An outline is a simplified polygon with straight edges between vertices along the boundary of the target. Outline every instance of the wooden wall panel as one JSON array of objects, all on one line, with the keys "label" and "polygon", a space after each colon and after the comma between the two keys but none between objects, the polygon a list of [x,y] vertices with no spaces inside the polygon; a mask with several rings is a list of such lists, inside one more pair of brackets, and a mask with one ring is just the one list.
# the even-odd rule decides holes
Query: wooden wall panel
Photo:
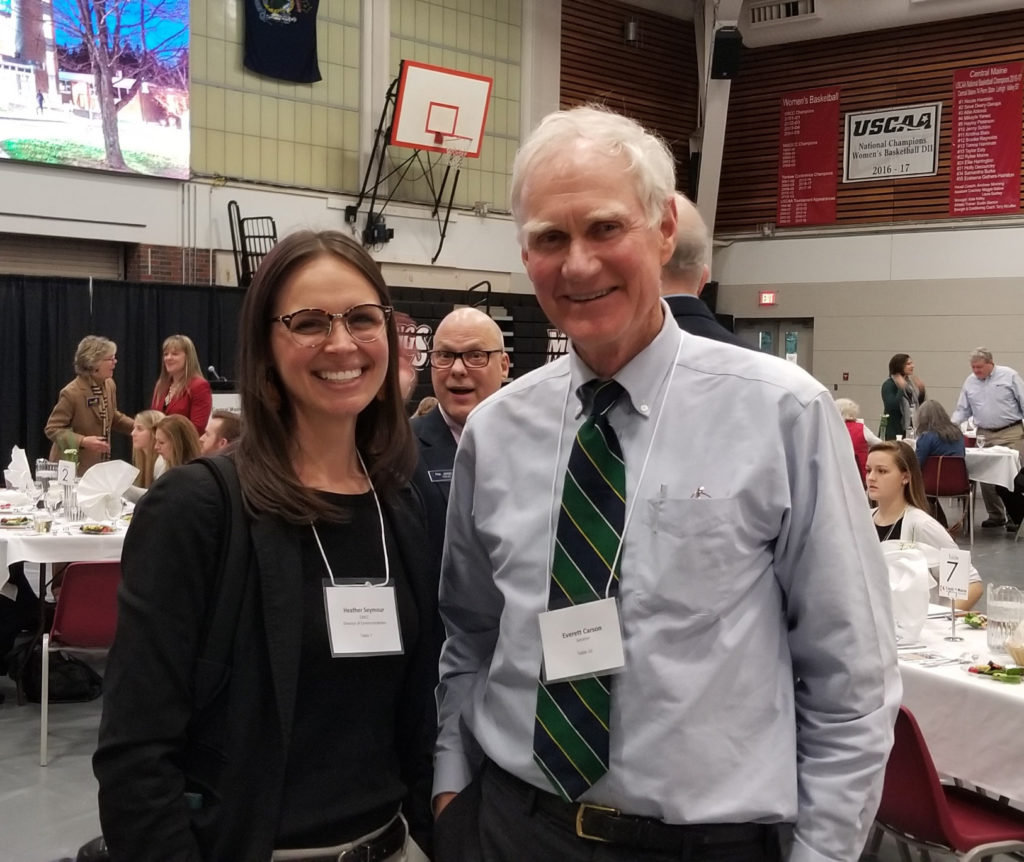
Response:
[{"label": "wooden wall panel", "polygon": [[715,232],[754,232],[758,224],[776,221],[779,107],[782,94],[792,91],[837,86],[841,88],[841,121],[847,112],[942,100],[942,110],[938,174],[934,177],[842,183],[842,127],[836,156],[838,174],[837,225],[889,224],[949,218],[949,169],[953,73],[956,69],[1024,60],[1024,10],[828,39],[745,50],[740,71],[732,85]]},{"label": "wooden wall panel", "polygon": [[[688,191],[689,137],[698,124],[698,85],[693,22],[677,19],[609,0],[562,0],[561,64],[561,106],[565,108],[596,101],[632,117],[665,138],[676,156],[679,189]],[[624,27],[631,19],[636,21],[639,38],[637,45],[625,44]]]}]

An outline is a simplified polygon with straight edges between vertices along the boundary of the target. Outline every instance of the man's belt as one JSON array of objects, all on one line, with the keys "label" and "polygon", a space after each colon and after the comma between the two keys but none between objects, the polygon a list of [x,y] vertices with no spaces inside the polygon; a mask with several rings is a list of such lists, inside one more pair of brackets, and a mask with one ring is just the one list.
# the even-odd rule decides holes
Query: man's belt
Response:
[{"label": "man's belt", "polygon": [[982,428],[980,427],[976,430],[987,433],[996,433],[1004,431],[1021,425],[1022,421],[1019,419],[1009,424],[998,428]]},{"label": "man's belt", "polygon": [[554,795],[538,789],[501,769],[492,763],[488,763],[488,770],[502,783],[516,790],[518,794],[533,793],[534,806],[557,823],[583,839],[614,844],[648,851],[677,853],[697,850],[703,847],[728,844],[746,844],[762,846],[777,832],[777,826],[769,824],[743,823],[739,824],[700,824],[672,825],[658,819],[625,814],[616,809],[595,804],[566,802]]},{"label": "man's belt", "polygon": [[306,856],[292,862],[380,862],[396,854],[403,848],[406,838],[405,822],[399,817],[395,817],[391,824],[379,835],[353,848],[337,853],[328,853]]}]

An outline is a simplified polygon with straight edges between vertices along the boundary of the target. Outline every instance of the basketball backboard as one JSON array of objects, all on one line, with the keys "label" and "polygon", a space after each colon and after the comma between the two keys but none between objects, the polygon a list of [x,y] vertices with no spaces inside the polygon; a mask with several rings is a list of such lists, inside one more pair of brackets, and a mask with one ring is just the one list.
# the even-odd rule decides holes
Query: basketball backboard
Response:
[{"label": "basketball backboard", "polygon": [[487,77],[403,59],[390,143],[394,145],[443,153],[453,149],[464,150],[467,157],[479,157],[493,80]]}]

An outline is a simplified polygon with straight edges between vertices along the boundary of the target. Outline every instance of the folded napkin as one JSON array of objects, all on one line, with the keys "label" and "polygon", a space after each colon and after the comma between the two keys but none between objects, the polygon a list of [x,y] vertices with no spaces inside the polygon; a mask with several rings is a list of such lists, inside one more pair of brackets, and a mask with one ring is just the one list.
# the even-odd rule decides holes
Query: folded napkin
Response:
[{"label": "folded napkin", "polygon": [[121,497],[139,473],[139,469],[119,459],[98,463],[86,471],[77,486],[77,499],[78,505],[87,517],[94,520],[112,519],[117,517],[121,510]]},{"label": "folded napkin", "polygon": [[23,490],[32,484],[32,475],[25,451],[21,447],[15,446],[12,449],[11,461],[8,467],[4,471],[4,478],[15,489]]},{"label": "folded napkin", "polygon": [[0,504],[9,504],[12,508],[21,507],[30,505],[32,501],[24,492],[12,489],[0,489]]}]

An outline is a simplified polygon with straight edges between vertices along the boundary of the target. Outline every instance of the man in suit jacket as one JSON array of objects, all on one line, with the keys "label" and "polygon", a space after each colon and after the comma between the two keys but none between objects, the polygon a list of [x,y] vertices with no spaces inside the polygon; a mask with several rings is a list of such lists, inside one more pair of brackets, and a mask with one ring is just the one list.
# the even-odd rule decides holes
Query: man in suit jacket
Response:
[{"label": "man in suit jacket", "polygon": [[442,547],[450,483],[457,444],[467,417],[475,406],[500,388],[509,371],[509,358],[503,347],[503,336],[498,324],[489,316],[476,308],[458,308],[447,315],[436,328],[430,358],[432,386],[439,405],[425,415],[412,419],[412,426],[419,447],[420,457],[413,480],[427,508],[429,534],[439,553]]},{"label": "man in suit jacket", "polygon": [[662,295],[666,300],[678,325],[686,332],[743,347],[750,347],[718,322],[712,312],[699,297],[709,278],[710,272],[708,263],[710,243],[708,230],[696,207],[683,194],[675,194],[678,218],[675,249],[672,256],[662,269]]}]

